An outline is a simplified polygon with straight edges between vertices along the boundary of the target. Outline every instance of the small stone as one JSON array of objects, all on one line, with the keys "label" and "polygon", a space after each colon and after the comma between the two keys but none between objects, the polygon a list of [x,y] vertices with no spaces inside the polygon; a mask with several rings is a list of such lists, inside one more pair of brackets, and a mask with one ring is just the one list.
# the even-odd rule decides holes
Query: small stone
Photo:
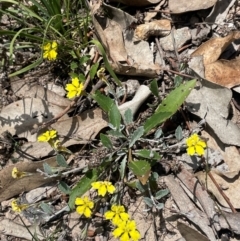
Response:
[{"label": "small stone", "polygon": [[[191,40],[191,35],[188,27],[185,27],[180,29],[174,30],[173,29],[173,33],[175,41],[175,45],[176,49],[180,48],[187,42]],[[172,34],[170,33],[169,35],[160,39],[160,43],[162,47],[165,51],[174,51],[174,48],[172,38]]]}]

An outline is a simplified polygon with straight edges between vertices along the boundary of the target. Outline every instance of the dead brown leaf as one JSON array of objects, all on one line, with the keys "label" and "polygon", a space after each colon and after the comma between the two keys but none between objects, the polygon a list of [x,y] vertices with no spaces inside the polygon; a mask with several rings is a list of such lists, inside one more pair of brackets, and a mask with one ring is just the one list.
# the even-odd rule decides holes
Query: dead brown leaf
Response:
[{"label": "dead brown leaf", "polygon": [[183,0],[169,0],[169,8],[171,12],[176,13],[184,13],[186,12],[198,10],[205,9],[212,7],[217,1],[218,0],[187,0],[189,1]]},{"label": "dead brown leaf", "polygon": [[198,240],[205,241],[209,241],[209,239],[205,236],[200,233],[195,229],[192,228],[185,224],[186,223],[180,222],[178,220],[177,227],[181,234],[185,239],[187,241],[200,241]]},{"label": "dead brown leaf", "polygon": [[223,52],[228,46],[229,44],[235,40],[240,38],[240,33],[239,31],[236,31],[232,32],[228,35],[227,36],[222,38],[220,37],[213,38],[204,43],[194,51],[191,55],[191,57],[196,56],[202,55],[203,57],[204,66],[215,62],[220,56]]},{"label": "dead brown leaf", "polygon": [[169,20],[166,19],[162,20],[157,20],[144,24],[138,25],[134,32],[134,36],[133,40],[136,41],[142,40],[146,40],[151,36],[156,36],[163,37],[169,35],[171,30],[171,23]]},{"label": "dead brown leaf", "polygon": [[[24,98],[24,99],[14,102],[3,108],[0,114],[0,124],[1,128],[0,130],[0,134],[5,131],[9,131],[13,135],[17,135],[20,137],[24,137],[28,139],[28,141],[36,141],[36,135],[33,135],[29,132],[33,129],[34,125],[38,125],[43,122],[46,122],[50,120],[64,110],[60,107],[49,103],[41,99],[37,98]],[[66,114],[61,119],[69,118]]]},{"label": "dead brown leaf", "polygon": [[[211,172],[214,178],[223,191],[229,199],[235,209],[239,209],[240,207],[240,202],[239,204],[240,196],[240,192],[237,192],[238,189],[240,185],[240,180],[238,176],[232,179],[224,177],[225,176],[220,176],[212,170]],[[216,198],[221,205],[225,207],[229,207],[227,203],[223,197],[220,193],[215,185],[209,177],[207,177],[207,187],[206,184],[206,173],[201,171],[195,174],[199,180]]]},{"label": "dead brown leaf", "polygon": [[127,13],[118,8],[115,8],[104,3],[104,7],[112,17],[110,20],[106,15],[99,17],[99,12],[101,9],[101,5],[97,4],[91,6],[91,10],[93,19],[93,23],[98,37],[100,41],[104,47],[108,57],[111,66],[114,71],[119,74],[126,75],[142,76],[151,77],[156,77],[160,72],[161,68],[159,64],[154,62],[154,57],[152,52],[149,47],[149,43],[145,41],[140,41],[136,43],[133,42],[133,31],[127,29],[131,24],[137,20]]},{"label": "dead brown leaf", "polygon": [[126,0],[111,0],[108,2],[117,2],[125,4],[131,6],[135,6],[140,7],[149,5],[154,4],[156,4],[160,2],[162,0],[130,0],[132,1]]},{"label": "dead brown leaf", "polygon": [[224,86],[228,88],[231,88],[235,86],[240,85],[240,59],[238,58],[239,59],[234,59],[229,61],[227,60],[219,60],[213,63],[209,64],[205,66],[205,78],[209,80],[222,86]]},{"label": "dead brown leaf", "polygon": [[209,40],[203,44],[196,50],[192,53],[191,57],[199,56],[203,56],[203,61],[205,69],[205,78],[210,81],[225,87],[230,88],[240,84],[240,69],[239,71],[240,63],[240,59],[226,60],[217,60],[220,56],[228,46],[233,41],[240,38],[240,31],[236,31],[231,33],[225,37],[221,38],[214,38]]},{"label": "dead brown leaf", "polygon": [[[40,176],[42,175],[35,170],[39,169],[43,170],[43,163],[47,163],[52,166],[56,166],[57,165],[55,157],[53,157],[43,161],[33,162],[19,162],[13,165],[8,166],[4,167],[4,169],[0,171],[0,202],[6,200],[19,194],[23,192],[27,192],[33,189],[43,185],[54,181],[58,179],[56,178],[50,178],[44,179],[44,176]],[[17,167],[18,170],[21,171],[33,173],[34,175],[23,177],[25,178],[18,179],[14,179],[11,174],[12,172],[13,167]]]},{"label": "dead brown leaf", "polygon": [[32,83],[28,83],[23,79],[16,79],[12,81],[11,82],[11,87],[16,96],[27,98],[28,97],[34,98],[38,98],[42,99],[47,102],[60,107],[63,108],[67,107],[71,102],[70,100],[61,96],[60,96],[52,91],[47,89],[40,85],[37,85],[35,81]]},{"label": "dead brown leaf", "polygon": [[[52,128],[56,129],[61,137],[60,139],[65,147],[76,144],[83,144],[87,143],[96,137],[100,130],[108,126],[108,121],[107,116],[101,109],[97,108],[98,109],[93,109],[85,111],[79,116],[72,117],[61,121],[61,120],[52,125]],[[25,143],[21,148],[23,152],[16,152],[12,155],[18,159],[29,160],[28,155],[38,158],[49,155],[53,154],[54,152],[51,147],[51,146],[46,143],[42,143],[36,142],[36,138],[31,142]],[[39,134],[46,130],[42,130]]]}]

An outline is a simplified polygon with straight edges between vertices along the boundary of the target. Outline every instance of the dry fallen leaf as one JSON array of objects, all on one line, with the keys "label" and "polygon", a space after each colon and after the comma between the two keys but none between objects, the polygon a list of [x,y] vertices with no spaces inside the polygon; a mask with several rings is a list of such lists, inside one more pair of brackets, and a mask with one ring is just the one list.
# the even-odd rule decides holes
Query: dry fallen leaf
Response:
[{"label": "dry fallen leaf", "polygon": [[203,44],[196,50],[191,54],[191,57],[199,56],[203,56],[203,62],[205,69],[205,78],[210,81],[223,86],[230,88],[240,84],[240,73],[239,69],[240,65],[240,59],[226,60],[217,60],[231,42],[240,38],[240,34],[239,30],[231,33],[225,37],[221,38],[213,38],[209,40]]},{"label": "dry fallen leaf", "polygon": [[96,3],[95,5],[91,6],[91,10],[96,33],[97,33],[98,39],[104,47],[108,57],[111,66],[114,71],[119,74],[126,75],[142,76],[151,77],[155,77],[160,73],[161,67],[158,63],[158,61],[154,62],[153,52],[150,50],[148,41],[140,41],[137,43],[133,43],[133,35],[134,31],[127,29],[131,24],[137,20],[127,13],[118,8],[115,8],[104,3],[104,7],[112,18],[110,19],[106,16],[99,17],[98,11],[102,7]]},{"label": "dry fallen leaf", "polygon": [[183,13],[191,11],[206,9],[211,7],[218,1],[216,0],[187,0],[189,1],[183,0],[169,0],[169,8],[171,12],[176,13]]},{"label": "dry fallen leaf", "polygon": [[229,114],[229,104],[231,100],[232,96],[231,90],[207,81],[203,79],[202,82],[202,87],[193,89],[189,95],[186,100],[186,106],[189,111],[193,114],[205,120],[211,130],[224,144],[240,146],[240,131],[239,127],[230,120],[227,119]]},{"label": "dry fallen leaf", "polygon": [[179,222],[177,222],[177,227],[181,234],[184,238],[187,241],[209,241],[209,239],[205,236],[203,235],[195,229],[189,226],[182,222],[177,221]]},{"label": "dry fallen leaf", "polygon": [[231,88],[235,86],[240,85],[240,60],[239,58],[228,61],[229,60],[219,60],[206,66],[205,67],[205,78],[209,80],[222,86],[224,86],[228,88]]},{"label": "dry fallen leaf", "polygon": [[[76,144],[83,144],[87,143],[96,137],[100,130],[108,126],[108,122],[107,115],[100,109],[98,108],[93,110],[93,109],[83,112],[80,116],[70,117],[62,121],[60,120],[52,125],[52,128],[57,130],[59,135],[62,137],[60,139],[65,147]],[[20,158],[24,160],[29,160],[28,155],[37,158],[50,155],[54,153],[51,147],[48,143],[44,143],[36,142],[36,136],[32,143],[31,141],[22,145],[21,148],[22,152],[14,152],[13,156],[18,159]],[[46,130],[42,130],[39,134]]]},{"label": "dry fallen leaf", "polygon": [[[55,166],[57,165],[55,157],[52,157],[47,159],[43,161],[31,162],[19,162],[13,165],[10,165],[3,168],[0,172],[0,202],[6,200],[19,194],[23,192],[27,192],[33,189],[43,185],[54,181],[58,179],[56,178],[50,178],[44,179],[44,176],[40,176],[42,175],[35,170],[39,169],[43,170],[43,163],[47,163],[51,166]],[[18,170],[21,171],[27,172],[34,173],[34,175],[23,177],[25,178],[15,179],[12,176],[12,171],[13,167],[17,167]]]},{"label": "dry fallen leaf", "polygon": [[165,19],[163,20],[156,20],[145,24],[141,24],[135,29],[134,34],[133,40],[136,41],[142,40],[146,40],[151,36],[156,36],[163,37],[169,35],[171,30],[171,23],[169,20]]},{"label": "dry fallen leaf", "polygon": [[[240,202],[239,204],[240,196],[240,192],[235,191],[239,189],[240,184],[240,180],[238,177],[231,179],[227,178],[223,176],[219,176],[218,174],[213,171],[211,171],[212,174],[214,178],[223,191],[229,199],[235,209],[239,209],[240,207]],[[223,197],[220,193],[215,185],[209,177],[207,179],[207,188],[206,185],[206,173],[201,171],[195,174],[199,180],[216,198],[221,205],[225,207],[229,207],[229,206]]]},{"label": "dry fallen leaf", "polygon": [[132,1],[126,0],[111,0],[108,2],[117,2],[122,3],[127,5],[132,6],[140,7],[149,5],[154,4],[156,4],[160,2],[162,0],[130,0]]},{"label": "dry fallen leaf", "polygon": [[0,233],[4,233],[6,235],[17,237],[22,239],[23,240],[33,240],[33,233],[37,238],[39,240],[46,240],[41,231],[40,226],[39,226],[35,224],[27,227],[14,222],[14,221],[5,218],[5,219],[0,220]]},{"label": "dry fallen leaf", "polygon": [[[49,103],[41,99],[37,98],[25,98],[10,104],[3,108],[0,114],[0,124],[1,128],[0,130],[0,134],[5,131],[9,131],[13,135],[17,135],[20,137],[24,137],[28,139],[28,141],[36,141],[36,135],[37,134],[33,135],[29,132],[33,129],[34,125],[38,125],[41,123],[46,122],[50,120],[64,110],[60,107]],[[66,114],[61,119],[69,118]]]},{"label": "dry fallen leaf", "polygon": [[218,151],[220,152],[223,158],[224,162],[227,166],[227,171],[219,173],[219,175],[223,175],[229,178],[233,178],[237,176],[239,174],[240,168],[240,164],[239,159],[240,161],[240,155],[238,149],[234,146],[225,146],[224,144],[220,145],[220,143],[217,143],[214,138],[205,131],[202,131],[202,136],[208,140],[207,143],[208,147]]},{"label": "dry fallen leaf", "polygon": [[34,98],[38,98],[42,99],[47,102],[60,107],[64,108],[68,106],[71,102],[70,100],[61,96],[60,96],[52,91],[47,89],[40,85],[37,85],[36,82],[32,83],[26,83],[26,80],[22,79],[16,79],[15,77],[15,80],[11,81],[11,87],[16,96],[27,98],[28,97]]}]

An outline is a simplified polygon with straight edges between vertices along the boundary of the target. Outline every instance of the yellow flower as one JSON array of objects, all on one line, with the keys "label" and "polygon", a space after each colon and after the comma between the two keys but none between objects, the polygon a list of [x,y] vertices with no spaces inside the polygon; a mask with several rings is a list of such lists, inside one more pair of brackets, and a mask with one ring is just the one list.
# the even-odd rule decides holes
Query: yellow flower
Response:
[{"label": "yellow flower", "polygon": [[107,82],[107,80],[105,74],[105,68],[101,67],[103,68],[101,68],[97,71],[97,75],[99,79],[105,82]]},{"label": "yellow flower", "polygon": [[194,133],[196,134],[191,135],[186,141],[187,147],[187,154],[191,156],[195,154],[195,153],[199,155],[200,156],[204,154],[204,148],[206,148],[206,143],[202,140],[200,138],[198,135],[199,134]]},{"label": "yellow flower", "polygon": [[31,173],[23,172],[19,171],[15,166],[12,170],[12,177],[15,178],[21,178],[26,176],[33,175]]},{"label": "yellow flower", "polygon": [[50,144],[56,151],[61,152],[65,152],[71,154],[72,154],[72,152],[64,146],[63,146],[59,140],[55,140],[57,141],[54,141],[54,143],[50,143]]},{"label": "yellow flower", "polygon": [[141,236],[139,232],[136,228],[136,224],[134,220],[126,220],[128,221],[124,221],[120,222],[116,229],[113,232],[113,236],[116,238],[120,238],[120,241],[131,241],[129,240],[138,241],[141,237]]},{"label": "yellow flower", "polygon": [[43,58],[46,59],[50,60],[51,61],[56,59],[57,57],[57,49],[58,45],[56,41],[51,42],[53,43],[48,43],[43,46],[43,50],[44,50],[43,54]]},{"label": "yellow flower", "polygon": [[118,225],[121,221],[127,221],[129,218],[129,214],[125,212],[125,210],[124,206],[120,205],[112,205],[111,210],[112,211],[107,211],[104,215],[107,220],[112,220],[112,222],[114,225]]},{"label": "yellow flower", "polygon": [[77,77],[73,77],[75,78],[72,78],[72,82],[71,84],[67,84],[65,89],[68,91],[67,97],[70,99],[76,97],[80,96],[83,91],[83,86],[84,88],[82,81],[81,83]]},{"label": "yellow flower", "polygon": [[77,209],[76,207],[76,212],[80,214],[80,215],[84,214],[83,215],[88,218],[91,216],[92,212],[91,210],[94,206],[94,202],[90,201],[88,197],[83,197],[85,198],[76,198],[75,203],[75,205],[78,205]]},{"label": "yellow flower", "polygon": [[14,201],[13,199],[11,203],[12,209],[12,210],[16,212],[20,212],[24,210],[30,206],[27,204],[20,204],[19,205],[18,200],[14,199]]},{"label": "yellow flower", "polygon": [[94,182],[91,184],[93,188],[98,190],[98,194],[99,196],[103,196],[103,197],[105,196],[107,192],[111,194],[113,194],[114,190],[115,192],[115,187],[113,186],[111,182],[105,181],[100,181],[98,182]]},{"label": "yellow flower", "polygon": [[57,131],[55,130],[49,130],[51,131],[47,131],[38,137],[38,141],[41,142],[48,142],[52,139],[56,138],[57,136]]}]

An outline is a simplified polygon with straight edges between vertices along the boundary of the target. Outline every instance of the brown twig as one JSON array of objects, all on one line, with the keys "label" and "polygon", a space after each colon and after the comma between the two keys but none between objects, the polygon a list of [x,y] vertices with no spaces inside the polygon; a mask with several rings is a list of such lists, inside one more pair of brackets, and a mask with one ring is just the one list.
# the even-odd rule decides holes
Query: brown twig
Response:
[{"label": "brown twig", "polygon": [[222,190],[216,181],[211,172],[208,168],[209,168],[208,165],[208,164],[204,156],[201,156],[201,160],[204,164],[205,162],[207,175],[211,178],[211,179],[214,184],[217,188],[220,193],[223,197],[231,209],[233,213],[237,213],[237,212],[231,203],[229,199],[226,195]]},{"label": "brown twig", "polygon": [[172,70],[164,68],[162,68],[162,70],[176,74],[180,76],[187,77],[187,78],[196,79],[196,77],[189,75],[181,73],[177,71]]},{"label": "brown twig", "polygon": [[211,179],[212,181],[215,185],[220,193],[228,204],[231,209],[233,213],[237,213],[237,212],[231,203],[229,199],[226,195],[222,190],[216,181],[211,172],[210,170],[208,173],[208,175]]}]

